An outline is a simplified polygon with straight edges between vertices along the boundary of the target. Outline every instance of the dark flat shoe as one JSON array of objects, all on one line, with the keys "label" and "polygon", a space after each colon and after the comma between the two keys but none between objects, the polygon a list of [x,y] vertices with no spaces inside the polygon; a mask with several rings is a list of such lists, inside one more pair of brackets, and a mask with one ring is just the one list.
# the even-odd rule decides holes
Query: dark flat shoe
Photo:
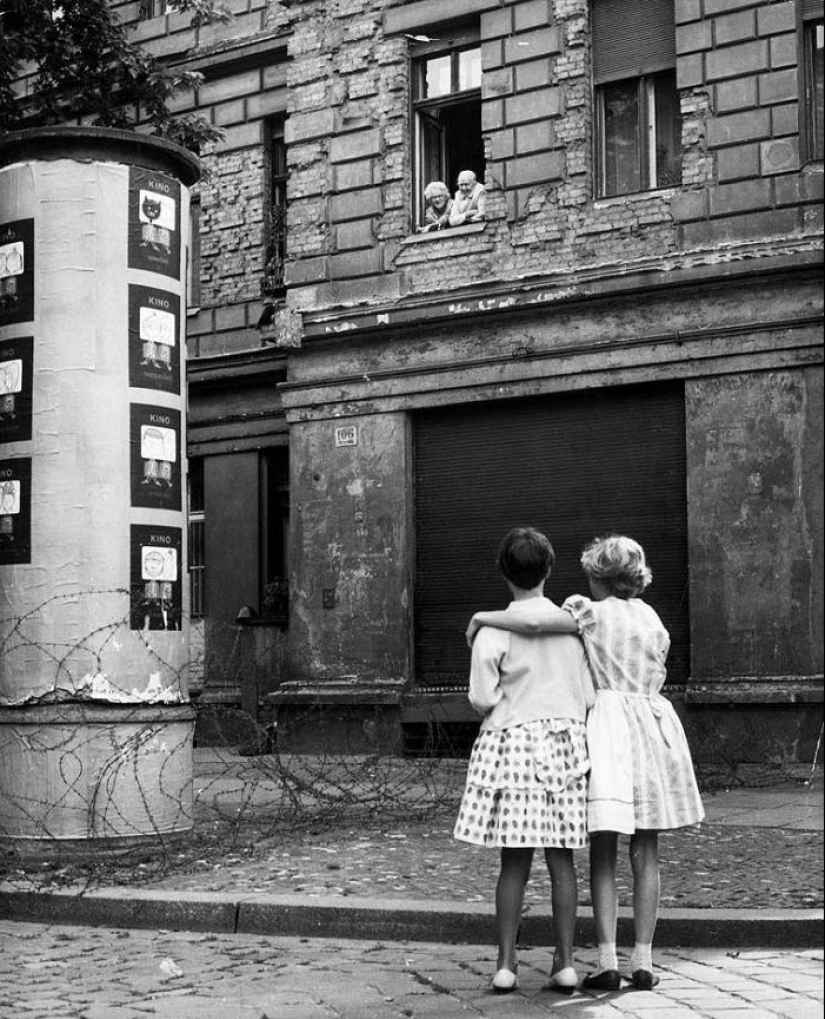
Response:
[{"label": "dark flat shoe", "polygon": [[582,988],[586,990],[615,991],[620,988],[621,979],[619,971],[611,969],[602,971],[598,973],[585,976],[582,982]]},{"label": "dark flat shoe", "polygon": [[659,982],[659,977],[647,970],[643,969],[636,969],[631,976],[631,980],[634,987],[639,990],[652,990]]}]

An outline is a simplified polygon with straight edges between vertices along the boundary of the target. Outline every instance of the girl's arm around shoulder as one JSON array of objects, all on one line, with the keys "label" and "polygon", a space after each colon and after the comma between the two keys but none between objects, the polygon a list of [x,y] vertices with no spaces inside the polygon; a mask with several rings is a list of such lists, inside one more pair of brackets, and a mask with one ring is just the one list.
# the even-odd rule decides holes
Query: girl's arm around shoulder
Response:
[{"label": "girl's arm around shoulder", "polygon": [[527,635],[554,633],[577,634],[578,630],[576,622],[569,613],[557,607],[548,598],[530,598],[515,604],[504,610],[481,611],[474,614],[466,631],[467,646],[472,647],[475,636],[482,625]]}]

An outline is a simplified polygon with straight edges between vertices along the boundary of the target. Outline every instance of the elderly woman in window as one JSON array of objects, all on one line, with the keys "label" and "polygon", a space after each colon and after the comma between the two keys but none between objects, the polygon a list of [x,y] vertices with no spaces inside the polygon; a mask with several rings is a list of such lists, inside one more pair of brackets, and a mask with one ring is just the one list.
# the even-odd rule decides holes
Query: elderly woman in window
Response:
[{"label": "elderly woman in window", "polygon": [[424,189],[425,209],[424,224],[419,228],[419,232],[430,232],[445,229],[449,226],[449,218],[453,203],[446,185],[443,181],[434,181],[427,184]]},{"label": "elderly woman in window", "polygon": [[474,172],[467,170],[462,170],[458,176],[458,186],[452,206],[452,210],[449,217],[450,226],[457,226],[484,220],[485,216],[486,190],[483,184],[479,183]]}]

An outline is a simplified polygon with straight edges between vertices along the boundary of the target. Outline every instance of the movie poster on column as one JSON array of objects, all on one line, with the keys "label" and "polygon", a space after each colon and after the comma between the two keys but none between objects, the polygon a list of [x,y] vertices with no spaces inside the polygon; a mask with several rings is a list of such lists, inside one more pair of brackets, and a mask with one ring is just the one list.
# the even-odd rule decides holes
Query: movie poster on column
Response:
[{"label": "movie poster on column", "polygon": [[0,342],[0,443],[32,440],[33,380],[33,337],[23,337]]},{"label": "movie poster on column", "polygon": [[0,223],[0,327],[14,323],[34,321],[34,219],[16,221]]},{"label": "movie poster on column", "polygon": [[143,286],[131,285],[129,289],[129,346],[130,386],[180,394],[180,300],[175,294]]},{"label": "movie poster on column", "polygon": [[177,511],[181,511],[181,412],[161,407],[131,404],[130,444],[131,448],[131,484],[132,506]]},{"label": "movie poster on column", "polygon": [[132,525],[130,530],[131,552],[131,630],[181,630],[182,608],[182,529],[147,525]]},{"label": "movie poster on column", "polygon": [[30,458],[0,460],[0,565],[29,564],[31,560],[31,498],[32,462]]},{"label": "movie poster on column", "polygon": [[130,170],[129,196],[128,267],[162,274],[176,280],[180,280],[181,223],[181,185],[171,177],[133,166]]}]

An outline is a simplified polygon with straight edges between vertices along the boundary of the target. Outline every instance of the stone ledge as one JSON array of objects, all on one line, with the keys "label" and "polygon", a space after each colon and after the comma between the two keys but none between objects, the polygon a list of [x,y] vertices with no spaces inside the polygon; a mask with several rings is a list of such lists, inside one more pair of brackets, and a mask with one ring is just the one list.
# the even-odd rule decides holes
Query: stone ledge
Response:
[{"label": "stone ledge", "polygon": [[306,683],[299,681],[288,681],[282,684],[279,689],[267,695],[267,702],[274,705],[350,705],[359,707],[377,705],[399,706],[406,687],[405,680],[397,680],[366,682],[355,677],[341,677],[336,679]]},{"label": "stone ledge", "polygon": [[732,677],[706,682],[692,681],[684,686],[683,702],[688,705],[713,704],[740,704],[755,705],[810,704],[823,703],[823,675],[800,678],[792,676],[756,678],[752,677]]}]

